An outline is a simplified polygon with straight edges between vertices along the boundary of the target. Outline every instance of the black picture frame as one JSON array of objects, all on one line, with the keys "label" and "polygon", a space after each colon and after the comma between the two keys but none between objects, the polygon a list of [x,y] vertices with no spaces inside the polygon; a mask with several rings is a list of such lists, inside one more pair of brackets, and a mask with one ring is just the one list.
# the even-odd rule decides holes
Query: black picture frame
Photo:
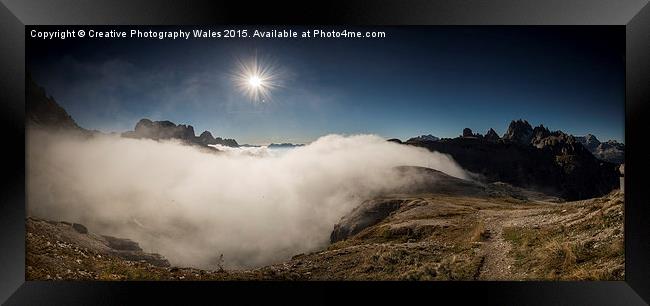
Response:
[{"label": "black picture frame", "polygon": [[[280,2],[249,3],[242,1],[235,2],[152,0],[111,1],[55,0],[44,1],[22,0],[0,0],[0,60],[2,64],[0,83],[1,118],[3,147],[2,191],[0,207],[0,279],[0,300],[9,305],[47,305],[159,303],[189,304],[198,299],[210,304],[258,304],[271,302],[308,304],[361,303],[367,304],[380,302],[405,304],[416,299],[431,303],[457,303],[468,302],[507,305],[513,304],[620,305],[646,305],[650,300],[650,234],[648,200],[650,196],[643,177],[648,169],[647,154],[645,150],[650,84],[650,7],[647,0],[604,1],[552,0],[547,1],[517,0],[376,1],[372,2],[357,0],[300,3]],[[93,24],[172,25],[223,24],[245,24],[456,25],[618,25],[626,28],[626,89],[625,120],[626,165],[625,182],[625,281],[591,282],[437,282],[415,283],[380,282],[309,282],[305,283],[257,282],[55,282],[25,281],[25,157],[24,145],[25,25],[87,25]]]}]

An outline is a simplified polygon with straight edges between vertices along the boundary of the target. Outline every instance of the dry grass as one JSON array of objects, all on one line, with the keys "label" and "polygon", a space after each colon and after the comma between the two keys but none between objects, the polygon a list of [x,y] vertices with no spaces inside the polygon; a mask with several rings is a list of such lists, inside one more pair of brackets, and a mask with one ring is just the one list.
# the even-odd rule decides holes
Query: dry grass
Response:
[{"label": "dry grass", "polygon": [[562,223],[549,223],[538,228],[524,227],[514,227],[504,228],[503,238],[512,243],[511,255],[515,258],[515,266],[531,279],[570,280],[624,280],[624,248],[622,236],[623,224],[623,207],[622,196],[613,195],[613,197],[581,202],[562,210],[557,209],[552,211],[546,218],[551,219],[562,214],[562,211],[581,212],[566,225]]},{"label": "dry grass", "polygon": [[470,241],[475,242],[479,242],[487,240],[489,237],[489,232],[485,227],[485,225],[483,221],[479,221],[470,233]]}]

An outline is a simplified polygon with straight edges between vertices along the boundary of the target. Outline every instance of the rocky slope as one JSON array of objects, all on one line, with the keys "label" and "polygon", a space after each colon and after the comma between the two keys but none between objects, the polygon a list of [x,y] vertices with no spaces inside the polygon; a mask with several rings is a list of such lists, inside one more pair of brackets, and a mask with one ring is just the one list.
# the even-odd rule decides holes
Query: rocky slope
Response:
[{"label": "rocky slope", "polygon": [[450,155],[465,169],[475,174],[477,180],[487,183],[494,182],[505,182],[524,189],[536,190],[570,200],[585,199],[604,195],[619,187],[619,172],[616,164],[598,160],[579,142],[572,136],[560,131],[552,131],[541,125],[534,128],[524,120],[511,121],[506,133],[500,138],[492,129],[484,136],[466,129],[461,136],[451,139],[441,139],[437,141],[408,140],[406,144],[418,146]]},{"label": "rocky slope", "polygon": [[98,234],[76,232],[74,224],[27,219],[27,276],[28,280],[55,279],[145,280],[527,280],[624,280],[623,209],[623,193],[614,192],[598,198],[564,203],[539,193],[529,192],[503,183],[484,185],[456,179],[434,170],[416,168],[403,171],[427,171],[431,177],[423,179],[417,188],[398,194],[389,194],[366,201],[341,219],[332,233],[333,243],[322,250],[296,255],[284,262],[255,269],[229,271],[171,267],[138,258],[126,258],[115,251]]},{"label": "rocky slope", "polygon": [[27,254],[26,265],[28,279],[98,279],[111,278],[109,265],[114,262],[131,262],[145,266],[168,267],[169,263],[165,258],[157,254],[143,252],[137,243],[128,239],[124,239],[96,234],[88,231],[86,227],[80,224],[65,222],[58,222],[29,217],[26,220],[27,235],[26,240],[26,250]]},{"label": "rocky slope", "polygon": [[[551,203],[561,201],[561,199],[550,196],[544,194],[515,187],[501,182],[485,184],[459,179],[433,169],[418,167],[399,167],[401,175],[415,178],[412,185],[401,191],[408,195],[433,193],[437,195],[485,198],[497,198],[504,197],[526,201],[543,201]],[[400,208],[404,201],[398,194],[388,198],[382,197],[365,201],[355,208],[335,226],[330,239],[332,243],[347,239],[366,228],[376,224]]]},{"label": "rocky slope", "polygon": [[55,101],[53,97],[47,95],[44,89],[37,84],[28,73],[25,85],[26,91],[25,108],[26,130],[34,128],[41,129],[47,129],[53,131],[63,131],[76,133],[85,135],[89,135],[93,132],[81,128],[67,112]]}]

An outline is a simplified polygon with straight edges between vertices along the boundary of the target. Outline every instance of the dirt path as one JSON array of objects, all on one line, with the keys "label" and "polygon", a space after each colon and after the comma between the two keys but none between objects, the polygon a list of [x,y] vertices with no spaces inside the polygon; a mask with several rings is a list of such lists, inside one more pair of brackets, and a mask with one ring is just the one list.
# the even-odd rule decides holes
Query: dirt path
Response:
[{"label": "dirt path", "polygon": [[509,256],[510,244],[503,239],[502,234],[505,220],[509,217],[510,213],[503,211],[480,211],[479,214],[485,225],[485,228],[488,234],[488,238],[481,243],[481,254],[484,256],[483,263],[479,272],[478,280],[511,280],[520,278],[514,272],[514,259]]}]

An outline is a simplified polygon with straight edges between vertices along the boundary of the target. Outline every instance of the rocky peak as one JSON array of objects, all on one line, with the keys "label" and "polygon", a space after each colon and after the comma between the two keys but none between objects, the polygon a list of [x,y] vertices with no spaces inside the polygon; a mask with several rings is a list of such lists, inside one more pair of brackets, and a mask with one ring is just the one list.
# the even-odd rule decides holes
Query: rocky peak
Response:
[{"label": "rocky peak", "polygon": [[511,122],[507,130],[507,131],[503,137],[503,139],[509,140],[517,143],[524,144],[530,144],[533,134],[533,129],[531,125],[525,120],[519,119]]},{"label": "rocky peak", "polygon": [[577,142],[578,141],[588,149],[588,150],[594,152],[601,143],[595,136],[591,134],[587,134],[586,136],[580,137],[576,137]]},{"label": "rocky peak", "polygon": [[440,140],[440,138],[432,135],[430,134],[426,135],[423,135],[411,138],[406,141],[436,141]]},{"label": "rocky peak", "polygon": [[532,134],[530,142],[534,145],[536,145],[551,135],[551,134],[550,130],[542,125],[536,127],[532,130]]},{"label": "rocky peak", "polygon": [[460,136],[463,138],[479,138],[479,139],[483,137],[481,134],[477,133],[473,133],[473,131],[469,128],[464,128],[463,130],[463,134]]},{"label": "rocky peak", "polygon": [[496,132],[496,131],[491,128],[487,131],[487,132],[484,138],[485,140],[495,142],[501,139],[497,133]]},{"label": "rocky peak", "polygon": [[199,137],[202,138],[210,139],[214,139],[213,135],[209,131],[205,131],[201,133]]},{"label": "rocky peak", "polygon": [[551,133],[549,129],[542,124],[540,124],[540,125],[534,128],[532,133],[534,138],[543,138],[549,136]]},{"label": "rocky peak", "polygon": [[209,131],[203,131],[205,132],[201,133],[197,140],[201,143],[206,145],[211,144],[215,144],[217,143],[215,138],[213,136]]},{"label": "rocky peak", "polygon": [[215,140],[216,144],[218,144],[231,147],[239,147],[239,145],[236,141],[235,139],[231,139],[218,137]]}]

